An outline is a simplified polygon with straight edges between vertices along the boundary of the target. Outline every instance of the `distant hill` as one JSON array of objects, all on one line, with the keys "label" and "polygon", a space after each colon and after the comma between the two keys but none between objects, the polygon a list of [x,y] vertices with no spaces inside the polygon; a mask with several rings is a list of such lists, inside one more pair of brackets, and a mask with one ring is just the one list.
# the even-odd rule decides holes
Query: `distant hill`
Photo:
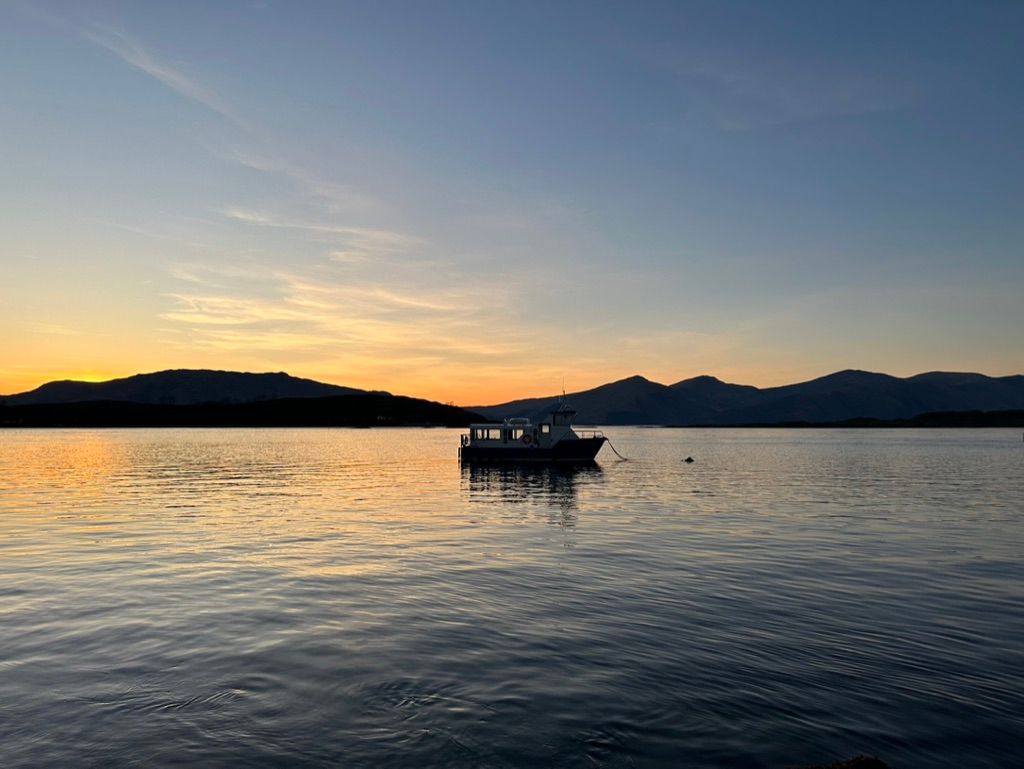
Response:
[{"label": "distant hill", "polygon": [[361,393],[321,398],[301,398],[254,401],[246,403],[208,403],[180,405],[102,401],[16,405],[0,405],[0,427],[338,427],[436,426],[459,427],[481,420],[480,416],[456,407],[429,401],[380,393]]},{"label": "distant hill", "polygon": [[[666,385],[635,376],[567,396],[582,424],[729,425],[786,424],[837,424],[857,420],[899,421],[934,412],[1003,412],[1024,410],[1024,376],[990,377],[975,373],[930,372],[906,378],[848,369],[803,383],[767,388],[727,383],[710,376],[701,376]],[[15,424],[464,424],[469,411],[435,412],[437,404],[297,378],[284,373],[249,373],[203,370],[170,370],[96,383],[69,381],[51,382],[29,392],[0,398],[3,423]],[[541,417],[559,402],[557,395],[470,409],[472,418]],[[197,408],[201,406],[240,406],[267,404],[265,409]],[[354,396],[374,396],[365,400],[339,401]],[[323,402],[303,406],[305,400]]]},{"label": "distant hill", "polygon": [[67,380],[50,382],[28,392],[0,398],[9,405],[55,404],[94,401],[114,401],[145,404],[184,405],[207,403],[245,403],[280,399],[317,398],[365,393],[365,390],[338,386],[290,376],[285,373],[245,373],[224,371],[179,369],[139,375],[97,383]]},{"label": "distant hill", "polygon": [[205,370],[170,370],[96,383],[65,381],[52,382],[26,393],[0,398],[0,426],[15,427],[270,426],[390,426],[413,425],[463,426],[482,417],[457,407],[423,400],[326,384],[281,373],[247,373]]},{"label": "distant hill", "polygon": [[[847,370],[802,383],[764,389],[743,385],[730,384],[706,375],[666,385],[635,376],[569,395],[565,398],[579,411],[577,421],[584,424],[737,425],[792,423],[837,423],[852,419],[905,420],[930,412],[1004,411],[1024,409],[1024,376],[991,377],[973,373],[932,372],[904,378],[863,371]],[[507,417],[538,417],[545,414],[559,401],[557,395],[471,409],[491,419]]]}]

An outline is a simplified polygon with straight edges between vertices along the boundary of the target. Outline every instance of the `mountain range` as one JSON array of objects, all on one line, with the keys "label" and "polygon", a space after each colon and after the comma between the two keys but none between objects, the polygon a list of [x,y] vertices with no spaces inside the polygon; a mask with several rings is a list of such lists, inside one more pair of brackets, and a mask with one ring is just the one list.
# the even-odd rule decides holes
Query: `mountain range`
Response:
[{"label": "mountain range", "polygon": [[[104,423],[117,423],[117,404],[135,404],[119,407],[124,419],[164,424],[180,418],[189,423],[238,423],[249,419],[259,423],[331,424],[462,423],[474,418],[542,417],[559,403],[559,396],[526,399],[450,412],[438,412],[439,404],[297,378],[284,373],[249,373],[182,369],[138,375],[104,382],[54,381],[25,393],[0,398],[9,418],[85,424],[102,412]],[[1024,375],[991,377],[975,373],[931,372],[905,378],[848,369],[803,383],[767,388],[727,383],[710,376],[701,376],[666,385],[635,376],[564,396],[578,412],[577,423],[609,425],[740,425],[794,423],[833,423],[856,419],[905,420],[931,412],[1004,411],[1024,409]],[[61,407],[71,404],[84,404],[71,409],[39,411],[42,407]],[[263,404],[259,409],[233,407],[247,404]],[[139,409],[140,404],[161,409]]]},{"label": "mountain range", "polygon": [[354,427],[424,425],[463,426],[482,418],[454,406],[418,399],[327,384],[278,373],[260,374],[203,370],[172,370],[95,383],[72,381],[52,382],[26,393],[0,398],[0,427],[76,427],[345,426]]},{"label": "mountain range", "polygon": [[138,375],[101,382],[63,380],[50,382],[28,392],[1,398],[10,406],[105,401],[168,405],[190,405],[206,403],[240,403],[297,398],[316,398],[346,395],[365,394],[365,390],[339,386],[291,376],[285,373],[246,373],[225,371],[178,369]]},{"label": "mountain range", "polygon": [[[738,425],[795,423],[831,423],[860,418],[887,420],[907,419],[929,412],[998,411],[1024,409],[1024,376],[991,377],[974,373],[931,372],[905,378],[857,370],[845,370],[806,382],[769,388],[727,383],[710,376],[701,376],[666,385],[635,376],[564,397],[577,411],[578,423],[608,425]],[[490,419],[510,417],[537,417],[550,411],[559,401],[558,395],[514,401],[494,406],[469,407]]]}]

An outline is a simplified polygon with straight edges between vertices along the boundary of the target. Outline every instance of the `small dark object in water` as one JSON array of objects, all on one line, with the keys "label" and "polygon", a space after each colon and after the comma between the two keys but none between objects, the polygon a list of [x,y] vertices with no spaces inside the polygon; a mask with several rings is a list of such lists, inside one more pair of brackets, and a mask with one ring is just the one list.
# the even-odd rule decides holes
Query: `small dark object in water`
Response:
[{"label": "small dark object in water", "polygon": [[826,765],[822,764],[802,767],[796,767],[793,769],[892,769],[888,765],[876,757],[860,756],[856,757],[845,761],[834,762]]},{"label": "small dark object in water", "polygon": [[686,463],[692,463],[695,461],[692,457],[688,457],[682,461],[684,461]]}]

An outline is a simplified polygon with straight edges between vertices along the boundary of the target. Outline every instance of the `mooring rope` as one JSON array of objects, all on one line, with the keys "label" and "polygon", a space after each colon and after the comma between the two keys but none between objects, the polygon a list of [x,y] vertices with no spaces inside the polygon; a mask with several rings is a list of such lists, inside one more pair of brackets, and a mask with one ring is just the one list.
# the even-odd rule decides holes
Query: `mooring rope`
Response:
[{"label": "mooring rope", "polygon": [[620,459],[624,461],[628,461],[628,459],[619,453],[612,444],[610,440],[606,437],[605,439],[608,445],[611,449]]}]

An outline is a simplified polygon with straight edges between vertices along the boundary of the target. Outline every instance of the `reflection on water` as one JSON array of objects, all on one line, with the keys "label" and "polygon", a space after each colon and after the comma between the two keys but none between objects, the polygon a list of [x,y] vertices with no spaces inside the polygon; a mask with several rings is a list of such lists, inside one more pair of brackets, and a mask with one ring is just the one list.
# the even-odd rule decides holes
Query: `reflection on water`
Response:
[{"label": "reflection on water", "polygon": [[614,766],[778,767],[873,752],[899,767],[1011,767],[1024,726],[1024,452],[1018,431],[909,431],[616,430],[612,438],[631,462],[608,458],[586,467],[458,466],[458,430],[131,430],[5,431],[0,442],[0,761],[6,767],[93,765],[575,767]]},{"label": "reflection on water", "polygon": [[[477,505],[499,505],[504,506],[525,505],[534,507],[548,522],[565,530],[576,528],[579,487],[595,487],[602,478],[602,466],[592,461],[557,465],[541,463],[505,464],[463,464],[461,468],[462,488],[468,501]],[[573,547],[573,540],[567,537],[564,542],[565,547]],[[513,506],[509,513],[520,509]]]},{"label": "reflection on water", "polygon": [[541,500],[546,503],[553,503],[565,510],[573,509],[577,503],[578,488],[580,484],[594,485],[601,477],[602,469],[596,462],[556,465],[541,463],[511,464],[465,464],[461,466],[463,488],[467,491],[469,500],[476,502],[498,502],[510,504]]}]

